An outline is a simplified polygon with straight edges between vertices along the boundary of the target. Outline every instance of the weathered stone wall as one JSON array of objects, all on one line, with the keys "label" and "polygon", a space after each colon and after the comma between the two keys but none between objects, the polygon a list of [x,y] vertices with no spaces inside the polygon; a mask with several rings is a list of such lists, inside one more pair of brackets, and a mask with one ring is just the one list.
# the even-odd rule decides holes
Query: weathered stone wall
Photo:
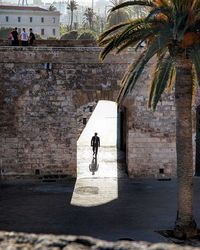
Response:
[{"label": "weathered stone wall", "polygon": [[[118,56],[111,55],[103,64],[98,60],[100,48],[85,47],[63,48],[55,48],[33,47],[26,48],[0,47],[0,54],[0,144],[0,167],[2,172],[7,173],[33,174],[39,170],[42,173],[59,173],[76,176],[76,143],[98,100],[115,100],[119,89],[121,79],[129,63],[136,58],[140,52],[130,51]],[[128,170],[130,176],[135,177],[141,176],[156,177],[170,177],[176,175],[175,123],[174,94],[164,94],[155,112],[147,107],[149,85],[154,65],[153,60],[146,69],[129,97],[124,102],[127,112],[126,144]],[[195,158],[195,111],[194,120],[193,136],[194,140],[194,160]]]},{"label": "weathered stone wall", "polygon": [[176,160],[175,137],[175,110],[173,93],[169,95],[162,96],[162,101],[158,103],[156,111],[154,113],[148,106],[148,96],[150,84],[154,67],[154,61],[152,60],[143,72],[143,74],[136,85],[132,93],[125,102],[125,104],[128,108],[128,133],[127,152],[128,168],[130,176],[150,176],[160,178],[174,176],[176,175]]},{"label": "weathered stone wall", "polygon": [[[158,104],[154,113],[151,108],[148,108],[148,96],[153,73],[155,69],[155,62],[153,58],[152,60],[145,69],[142,75],[136,84],[133,91],[124,102],[124,105],[127,106],[128,112],[128,119],[127,154],[127,158],[129,175],[133,177],[137,176],[142,177],[150,176],[158,178],[166,178],[176,176],[176,130],[174,92],[166,93],[166,92],[162,95],[161,100]],[[195,141],[196,129],[196,113],[195,109],[198,104],[198,89],[193,98],[194,98],[192,111],[193,117],[193,166],[195,170],[196,143]]]},{"label": "weathered stone wall", "polygon": [[115,100],[119,87],[119,83],[131,57],[131,53],[127,53],[127,57],[110,57],[103,65],[98,58],[100,49],[96,48],[23,48],[0,47],[0,54],[1,59],[0,66],[0,141],[1,145],[0,150],[0,167],[3,174],[34,174],[35,172],[56,174],[54,173],[59,173],[76,176],[76,143],[79,136],[85,125],[80,126],[81,120],[89,118],[88,104],[91,102],[93,107],[98,100]]}]

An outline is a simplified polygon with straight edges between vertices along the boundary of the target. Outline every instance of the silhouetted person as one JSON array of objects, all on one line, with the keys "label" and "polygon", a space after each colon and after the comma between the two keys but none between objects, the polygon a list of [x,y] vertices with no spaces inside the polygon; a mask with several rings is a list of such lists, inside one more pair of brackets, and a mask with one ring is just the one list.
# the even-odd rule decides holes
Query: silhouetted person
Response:
[{"label": "silhouetted person", "polygon": [[35,39],[35,36],[32,30],[32,28],[30,28],[29,31],[30,32],[29,37],[29,42],[30,46],[32,46]]},{"label": "silhouetted person", "polygon": [[95,133],[91,140],[91,145],[93,148],[93,155],[96,156],[97,156],[98,151],[98,147],[100,147],[100,139],[97,135],[97,133]]},{"label": "silhouetted person", "polygon": [[12,46],[19,46],[19,40],[18,36],[17,27],[16,27],[12,30],[11,34],[12,36],[11,41],[12,39]]}]

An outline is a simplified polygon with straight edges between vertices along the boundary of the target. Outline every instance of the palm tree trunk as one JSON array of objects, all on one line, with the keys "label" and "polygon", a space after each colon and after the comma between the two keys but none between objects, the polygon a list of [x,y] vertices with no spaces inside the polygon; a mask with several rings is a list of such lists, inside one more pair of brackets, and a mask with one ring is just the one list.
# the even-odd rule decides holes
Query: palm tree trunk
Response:
[{"label": "palm tree trunk", "polygon": [[176,119],[176,139],[177,161],[177,215],[174,232],[175,236],[181,238],[189,238],[197,234],[197,228],[196,223],[193,216],[193,163],[192,130],[192,115],[191,111],[192,97],[192,64],[190,60],[185,58],[185,54],[182,54],[177,57],[177,72],[175,88]]},{"label": "palm tree trunk", "polygon": [[71,10],[71,19],[70,30],[72,30],[73,26],[73,10]]}]

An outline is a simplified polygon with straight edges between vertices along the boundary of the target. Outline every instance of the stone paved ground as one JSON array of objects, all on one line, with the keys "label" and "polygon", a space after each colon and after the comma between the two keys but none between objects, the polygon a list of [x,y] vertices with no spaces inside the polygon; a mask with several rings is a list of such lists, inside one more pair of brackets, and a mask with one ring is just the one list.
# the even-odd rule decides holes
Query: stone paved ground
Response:
[{"label": "stone paved ground", "polygon": [[[166,181],[131,179],[118,179],[118,198],[102,205],[90,207],[77,206],[71,205],[71,200],[73,195],[75,180],[67,180],[62,183],[31,183],[23,184],[15,183],[7,185],[1,185],[0,200],[0,230],[37,233],[69,234],[72,235],[85,235],[107,240],[115,240],[123,238],[130,238],[135,240],[139,240],[154,242],[165,241],[167,240],[155,232],[156,230],[169,229],[173,227],[176,213],[176,187],[175,180],[170,181]],[[195,178],[195,214],[197,222],[200,226],[200,198],[199,194],[200,190],[200,178]],[[93,199],[95,203],[95,197],[97,197],[98,189],[83,189],[75,190],[87,199]],[[106,182],[101,181],[106,193]]]}]

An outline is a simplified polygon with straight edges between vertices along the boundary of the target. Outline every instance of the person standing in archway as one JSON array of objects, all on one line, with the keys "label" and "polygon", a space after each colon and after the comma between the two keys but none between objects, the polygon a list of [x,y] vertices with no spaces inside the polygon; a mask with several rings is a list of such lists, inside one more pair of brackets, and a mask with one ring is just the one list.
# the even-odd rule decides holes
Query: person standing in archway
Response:
[{"label": "person standing in archway", "polygon": [[96,131],[95,133],[91,140],[91,146],[93,149],[93,156],[96,157],[98,152],[98,147],[100,147],[100,138],[98,137]]}]

